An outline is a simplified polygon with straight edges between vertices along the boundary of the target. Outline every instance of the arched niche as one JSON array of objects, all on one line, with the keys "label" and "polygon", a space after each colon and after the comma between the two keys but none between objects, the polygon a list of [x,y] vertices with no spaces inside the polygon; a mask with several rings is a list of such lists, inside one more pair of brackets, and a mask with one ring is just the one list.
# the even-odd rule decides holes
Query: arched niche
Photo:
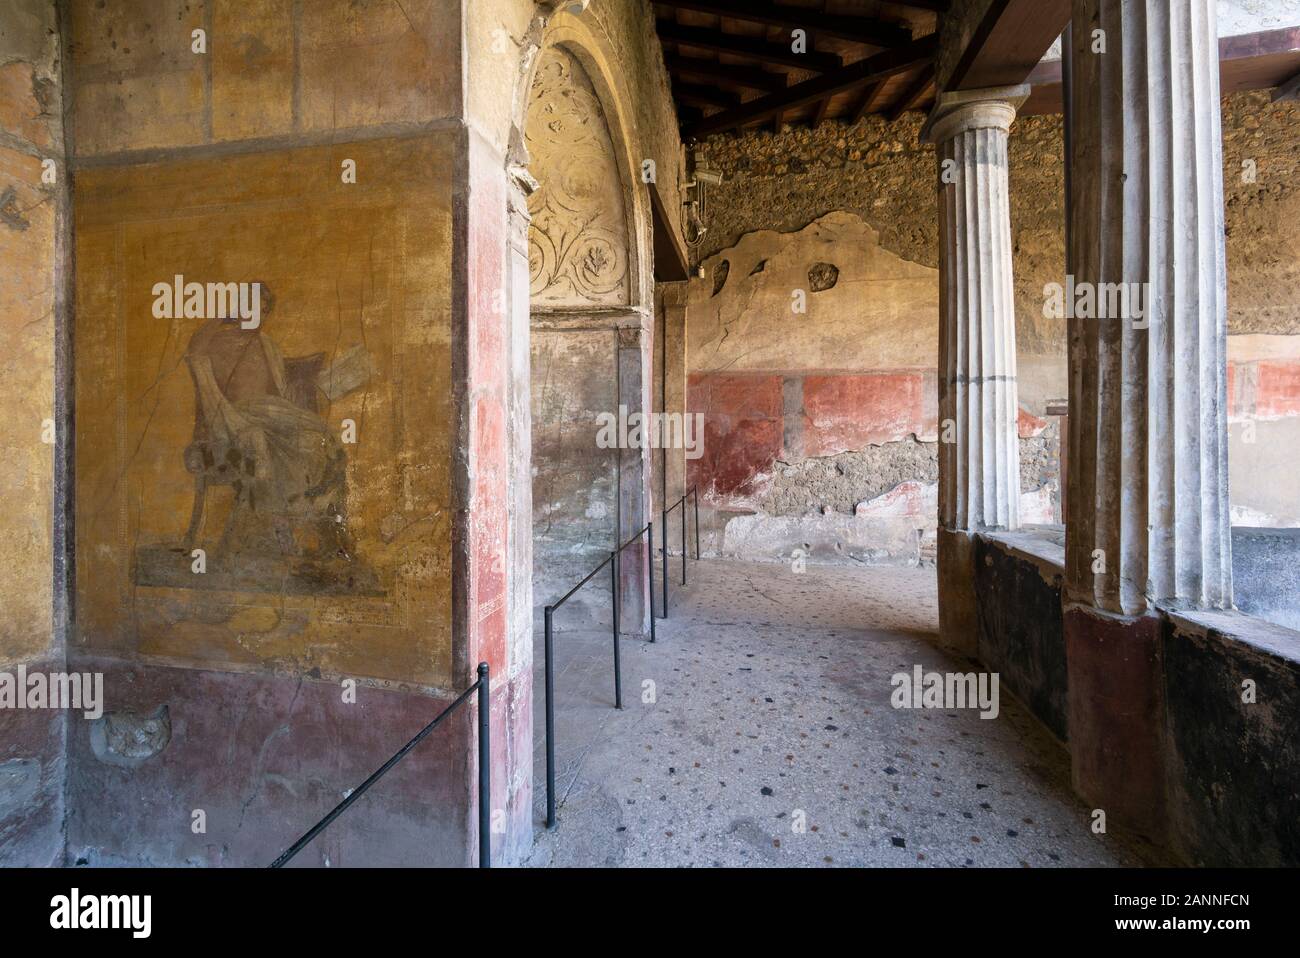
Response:
[{"label": "arched niche", "polygon": [[634,243],[627,223],[627,205],[613,142],[601,103],[583,64],[564,47],[549,47],[541,53],[532,84],[525,133],[531,173],[539,187],[528,197],[531,310],[630,306],[634,276],[629,266]]},{"label": "arched niche", "polygon": [[[599,416],[645,410],[651,345],[647,319],[652,290],[648,198],[638,179],[641,162],[628,137],[628,99],[597,23],[558,13],[541,36],[540,46],[525,74],[526,94],[517,97],[515,165],[527,164],[528,264],[532,508],[533,604],[548,605],[579,581],[645,521],[650,458],[639,448],[612,448],[598,444]],[[629,632],[645,628],[645,602],[636,587],[642,576],[642,553],[629,549],[622,572],[626,595],[620,607],[621,621]],[[561,627],[581,627],[609,622],[609,592],[602,579],[600,588],[586,589],[567,607]]]}]

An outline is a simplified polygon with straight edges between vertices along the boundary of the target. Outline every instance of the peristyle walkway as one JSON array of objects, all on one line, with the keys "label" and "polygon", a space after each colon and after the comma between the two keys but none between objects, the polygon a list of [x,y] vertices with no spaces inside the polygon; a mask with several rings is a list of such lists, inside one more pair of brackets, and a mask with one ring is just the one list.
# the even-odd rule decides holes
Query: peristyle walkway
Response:
[{"label": "peristyle walkway", "polygon": [[937,620],[934,569],[813,567],[798,575],[785,565],[708,560],[690,565],[690,585],[674,588],[671,618],[659,621],[659,642],[623,641],[624,711],[614,711],[609,633],[558,633],[556,692],[559,823],[550,833],[543,830],[545,792],[543,652],[540,631],[536,645],[535,780],[538,839],[530,864],[537,866],[1098,866],[1143,864],[1143,849],[1114,835],[1094,835],[1090,810],[1070,792],[1068,757],[1004,689],[997,719],[981,719],[978,710],[910,710],[891,707],[892,676],[920,664],[926,671],[967,672],[977,667],[946,655],[934,645]]}]

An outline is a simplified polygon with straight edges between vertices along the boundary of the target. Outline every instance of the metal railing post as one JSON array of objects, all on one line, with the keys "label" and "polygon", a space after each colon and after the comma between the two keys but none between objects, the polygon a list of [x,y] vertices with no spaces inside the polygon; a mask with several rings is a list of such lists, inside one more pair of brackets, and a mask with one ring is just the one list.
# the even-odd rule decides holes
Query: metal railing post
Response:
[{"label": "metal railing post", "polygon": [[684,495],[681,500],[682,509],[681,512],[681,528],[682,534],[681,538],[682,552],[682,586],[687,585],[687,525],[688,523],[685,502],[687,497]]},{"label": "metal railing post", "polygon": [[697,562],[700,558],[700,540],[698,498],[698,486],[692,488],[694,503],[695,539],[696,551],[696,556]]},{"label": "metal railing post", "polygon": [[669,602],[669,560],[667,548],[668,524],[668,513],[666,508],[663,512],[662,534],[663,546],[662,552],[663,570],[663,618],[668,618]]},{"label": "metal railing post", "polygon": [[[486,664],[480,664],[480,677],[356,788],[349,791],[344,799],[279,856],[269,867],[277,869],[283,867],[360,798],[453,713],[472,696],[484,693],[479,705],[489,702],[486,693],[488,681]],[[479,735],[480,759],[480,840],[485,834],[490,836],[490,736],[486,708],[481,707]],[[480,863],[490,862],[490,846],[485,857],[482,844],[480,850]]]},{"label": "metal railing post", "polygon": [[547,807],[546,828],[553,829],[556,823],[555,804],[555,756],[554,733],[554,666],[553,643],[553,606],[546,606],[544,610],[545,690],[546,701],[545,706],[546,768]]},{"label": "metal railing post", "polygon": [[616,549],[612,554],[611,573],[613,604],[613,640],[616,704],[617,709],[622,709],[622,695],[619,632],[619,609],[620,601],[619,574],[620,568],[619,553]]},{"label": "metal railing post", "polygon": [[485,662],[478,664],[478,736],[479,788],[479,868],[491,868],[491,754],[489,665]]},{"label": "metal railing post", "polygon": [[647,558],[648,592],[650,619],[650,642],[654,643],[656,639],[656,632],[654,604],[655,600],[653,550],[653,523],[649,522],[646,527],[647,539]]}]

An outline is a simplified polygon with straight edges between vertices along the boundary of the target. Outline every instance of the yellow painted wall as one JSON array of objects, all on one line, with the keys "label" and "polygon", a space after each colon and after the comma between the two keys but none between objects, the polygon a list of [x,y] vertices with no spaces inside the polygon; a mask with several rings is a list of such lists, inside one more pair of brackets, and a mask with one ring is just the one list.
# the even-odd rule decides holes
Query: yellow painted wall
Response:
[{"label": "yellow painted wall", "polygon": [[0,540],[5,555],[0,564],[0,606],[0,663],[28,659],[44,651],[51,641],[52,601],[53,444],[46,443],[43,436],[54,416],[54,206],[40,187],[41,159],[0,147],[0,189],[15,188],[16,205],[29,225],[21,231],[0,223],[0,267],[5,275],[0,281],[0,406],[5,422],[0,449]]},{"label": "yellow painted wall", "polygon": [[0,667],[47,654],[53,646],[53,533],[54,449],[49,428],[55,416],[55,364],[56,241],[63,175],[61,163],[54,171],[56,183],[43,182],[43,161],[59,158],[63,142],[59,111],[57,48],[53,7],[42,0],[9,0],[0,11],[0,174],[0,197],[4,197],[0,230],[0,470]]},{"label": "yellow painted wall", "polygon": [[[459,0],[223,0],[70,0],[74,71],[75,147],[80,156],[216,143],[298,133],[326,133],[383,124],[418,123],[458,115],[461,100]],[[194,53],[193,31],[206,31],[206,53]]]},{"label": "yellow painted wall", "polygon": [[[76,182],[77,640],[93,649],[193,665],[353,675],[425,685],[446,685],[450,679],[450,479],[454,427],[450,351],[453,150],[448,137],[424,136],[79,171]],[[354,541],[347,556],[303,554],[298,525],[279,554],[259,541],[225,532],[237,498],[233,486],[210,486],[199,546],[206,550],[207,573],[194,574],[184,540],[196,491],[185,457],[200,409],[186,349],[205,320],[155,318],[153,286],[178,274],[197,282],[263,282],[276,299],[260,330],[287,359],[323,353],[322,369],[350,353],[368,357],[371,373],[365,384],[331,400],[317,389],[318,416],[338,438],[348,418],[356,423],[357,442],[346,446],[346,529]],[[341,182],[342,160],[356,160],[357,184]]]}]

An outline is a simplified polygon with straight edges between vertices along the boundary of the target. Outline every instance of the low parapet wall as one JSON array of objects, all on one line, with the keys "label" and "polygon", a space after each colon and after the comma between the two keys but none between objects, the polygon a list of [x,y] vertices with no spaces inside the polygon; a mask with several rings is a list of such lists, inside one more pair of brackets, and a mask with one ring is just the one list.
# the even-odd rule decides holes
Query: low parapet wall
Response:
[{"label": "low parapet wall", "polygon": [[1300,630],[1300,528],[1233,527],[1232,534],[1235,603],[1240,610],[1289,629]]},{"label": "low parapet wall", "polygon": [[[1117,825],[1150,836],[1192,864],[1226,866],[1300,865],[1300,745],[1293,732],[1300,723],[1300,632],[1240,611],[1201,613],[1167,611],[1136,618],[1091,614],[1080,606],[1063,615],[1063,529],[1050,527],[1012,534],[988,533],[977,535],[976,589],[979,617],[979,659],[1070,751],[1075,789]],[[1284,565],[1295,560],[1285,547],[1269,553],[1270,536],[1300,542],[1289,530],[1234,530],[1234,544],[1247,543],[1233,562],[1242,603],[1258,610],[1265,597],[1289,595]]]}]

